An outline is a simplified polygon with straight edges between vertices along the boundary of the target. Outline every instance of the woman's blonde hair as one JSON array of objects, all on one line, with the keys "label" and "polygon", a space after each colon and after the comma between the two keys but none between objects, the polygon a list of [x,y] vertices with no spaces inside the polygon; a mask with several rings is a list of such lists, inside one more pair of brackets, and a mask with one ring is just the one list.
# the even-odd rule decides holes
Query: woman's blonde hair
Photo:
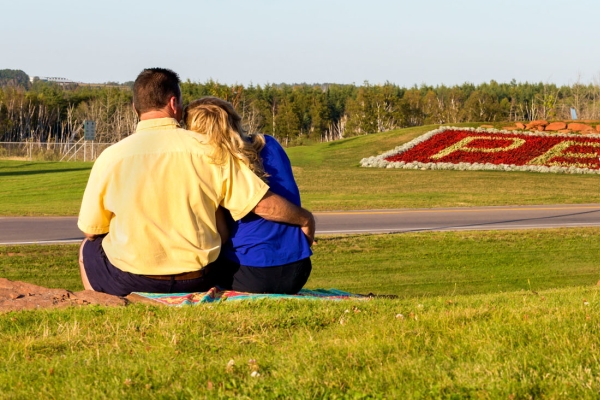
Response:
[{"label": "woman's blonde hair", "polygon": [[246,165],[260,178],[266,182],[268,175],[265,170],[259,153],[265,145],[264,135],[258,134],[248,135],[242,127],[241,118],[229,102],[215,97],[204,97],[193,101],[185,108],[183,118],[186,128],[201,134],[207,135],[209,143],[215,148],[210,158],[217,164],[223,164],[228,153]]}]

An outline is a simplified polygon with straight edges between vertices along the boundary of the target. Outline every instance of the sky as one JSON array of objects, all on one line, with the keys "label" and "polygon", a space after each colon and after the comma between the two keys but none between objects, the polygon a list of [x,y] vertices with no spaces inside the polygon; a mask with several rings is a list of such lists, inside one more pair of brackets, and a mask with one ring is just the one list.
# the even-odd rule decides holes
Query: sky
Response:
[{"label": "sky", "polygon": [[184,81],[203,82],[212,79],[224,84],[309,83],[393,83],[403,86],[496,82],[538,82],[563,84],[600,82],[600,0],[340,0],[175,0],[167,1],[145,0],[0,0],[0,69],[21,69],[31,76],[63,77],[80,82],[92,83],[132,81],[144,67],[162,67],[174,69]]}]

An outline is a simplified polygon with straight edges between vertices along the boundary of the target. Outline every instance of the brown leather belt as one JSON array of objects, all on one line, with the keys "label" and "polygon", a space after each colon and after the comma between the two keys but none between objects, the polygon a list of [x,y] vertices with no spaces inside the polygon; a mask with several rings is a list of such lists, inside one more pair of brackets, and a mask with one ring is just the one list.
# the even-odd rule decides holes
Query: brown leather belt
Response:
[{"label": "brown leather belt", "polygon": [[188,280],[200,278],[205,275],[205,269],[185,273],[170,275],[142,275],[146,277],[157,280],[177,280],[175,281],[184,280]]}]

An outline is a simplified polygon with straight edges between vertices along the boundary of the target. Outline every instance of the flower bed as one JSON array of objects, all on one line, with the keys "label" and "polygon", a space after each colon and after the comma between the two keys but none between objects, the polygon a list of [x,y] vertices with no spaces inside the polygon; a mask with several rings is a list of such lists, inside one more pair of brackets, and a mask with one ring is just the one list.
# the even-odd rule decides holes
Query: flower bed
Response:
[{"label": "flower bed", "polygon": [[361,166],[368,167],[415,169],[495,170],[569,173],[600,174],[600,135],[551,134],[542,132],[522,132],[518,133],[488,129],[443,127],[427,133],[407,143],[381,155],[362,159]]}]

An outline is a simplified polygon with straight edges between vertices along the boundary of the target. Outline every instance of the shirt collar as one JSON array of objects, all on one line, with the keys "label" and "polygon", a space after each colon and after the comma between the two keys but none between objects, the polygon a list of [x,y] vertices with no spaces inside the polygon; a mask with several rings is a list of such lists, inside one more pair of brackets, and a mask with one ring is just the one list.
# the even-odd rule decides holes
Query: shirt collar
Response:
[{"label": "shirt collar", "polygon": [[162,129],[173,129],[180,128],[180,124],[173,118],[156,118],[140,121],[139,121],[137,125],[136,132],[147,130]]}]

